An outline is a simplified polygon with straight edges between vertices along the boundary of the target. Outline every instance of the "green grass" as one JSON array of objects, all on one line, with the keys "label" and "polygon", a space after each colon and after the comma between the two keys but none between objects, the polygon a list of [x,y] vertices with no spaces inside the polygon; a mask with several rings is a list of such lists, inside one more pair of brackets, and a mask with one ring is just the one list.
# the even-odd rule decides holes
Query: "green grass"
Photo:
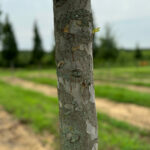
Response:
[{"label": "green grass", "polygon": [[[150,87],[150,67],[123,67],[121,68],[114,68],[96,69],[94,70],[95,80],[102,81],[118,83],[125,84],[129,84],[141,86],[145,86]],[[142,81],[144,80],[148,80],[146,82]]]},{"label": "green grass", "polygon": [[42,131],[46,129],[48,130],[49,129],[52,133],[56,133],[57,131],[56,123],[55,125],[53,122],[58,122],[57,117],[58,113],[58,109],[57,98],[47,97],[39,93],[33,92],[28,90],[24,90],[19,87],[16,87],[10,86],[2,82],[0,82],[0,103],[6,110],[12,114],[14,114],[17,118],[23,122],[29,123],[33,128],[34,130],[38,132]]},{"label": "green grass", "polygon": [[136,79],[136,81],[129,79],[124,79],[112,78],[112,77],[107,79],[106,77],[103,78],[98,78],[100,79],[96,80],[97,82],[102,81],[103,83],[103,81],[108,84],[113,83],[117,84],[121,84],[125,86],[128,85],[133,85],[138,86],[141,87],[139,86],[144,87],[150,87],[150,82],[149,78],[146,82],[145,79],[143,82],[142,79]]},{"label": "green grass", "polygon": [[[148,144],[145,148],[145,145],[142,145],[142,140],[147,141],[147,137],[148,139],[150,135],[150,132],[148,132],[142,131],[137,128],[125,123],[111,118],[104,114],[98,114],[98,124],[100,128],[99,129],[99,140],[100,150],[104,150],[102,149],[109,150],[147,150],[149,149],[149,145]],[[137,142],[139,138],[140,140],[141,141]]]},{"label": "green grass", "polygon": [[[147,107],[150,107],[150,94],[129,90],[128,89],[115,86],[101,85],[96,85],[95,88],[96,93],[95,91],[97,97],[102,97],[107,98],[114,101],[118,102],[127,103],[131,103]],[[31,72],[28,70],[19,70],[14,74],[18,77],[20,77],[26,80],[28,80],[37,83],[49,85],[56,87],[57,85],[57,81],[55,77],[55,70],[51,70],[47,71],[48,70],[42,70],[41,74],[40,72],[36,70],[31,71]],[[48,77],[48,75],[52,75],[54,77],[52,78]],[[4,70],[4,72],[3,75],[5,72]],[[8,75],[8,72],[7,73]]]},{"label": "green grass", "polygon": [[[150,107],[150,94],[129,90],[128,89],[115,86],[101,85],[96,85],[95,87],[95,91],[96,97],[102,97],[107,98],[114,101],[118,102],[127,103],[131,103],[143,106]],[[49,85],[56,87],[57,85],[57,81],[56,79],[52,79],[47,77],[34,77],[36,78],[30,77],[23,77],[23,79],[29,80],[34,82],[37,83]]]},{"label": "green grass", "polygon": [[[124,67],[122,68],[104,68],[96,69],[94,70],[94,74],[95,80],[101,81],[112,82],[120,84],[129,84],[133,85],[150,87],[150,67]],[[14,74],[15,76],[32,81],[34,81],[38,83],[50,85],[55,86],[57,85],[56,76],[56,70],[54,69],[43,69],[39,70],[27,69],[16,69],[16,70]],[[7,76],[11,75],[10,70],[8,69],[0,69],[0,76]],[[142,81],[144,80],[148,80],[146,82]],[[51,77],[52,76],[54,77]]]},{"label": "green grass", "polygon": [[127,83],[131,85],[141,86],[150,87],[150,82],[148,83],[147,81],[147,83],[139,81],[131,81]]},{"label": "green grass", "polygon": [[150,107],[150,94],[146,93],[139,92],[135,91],[127,90],[129,89],[119,87],[104,85],[99,85],[95,86],[95,92],[97,97],[102,97],[107,98],[114,101],[118,102],[127,103],[131,103],[147,107]]},{"label": "green grass", "polygon": [[55,79],[53,79],[49,77],[50,78],[46,77],[31,77],[25,76],[27,77],[20,77],[23,79],[31,81],[36,83],[48,85],[52,86],[57,87],[57,80]]},{"label": "green grass", "polygon": [[[94,70],[94,74],[95,80],[101,81],[112,82],[120,84],[127,84],[141,86],[150,87],[150,67],[125,67],[123,68],[109,68],[102,69],[104,68],[96,69]],[[56,71],[55,69],[51,69],[47,70],[46,69],[42,70],[24,70],[20,69],[15,72],[15,76],[42,84],[45,84],[57,87],[56,73]],[[143,80],[149,80],[145,82]],[[8,71],[7,69],[7,73],[8,75]],[[1,75],[1,70],[0,73]],[[53,77],[50,76],[52,75]],[[5,71],[6,73],[6,70]],[[47,76],[44,76],[45,75]]]},{"label": "green grass", "polygon": [[[15,116],[20,120],[23,122],[25,122],[30,126],[37,132],[42,132],[46,130],[46,131],[51,133],[58,137],[58,102],[56,98],[48,97],[36,92],[31,91],[23,89],[19,87],[13,86],[11,86],[3,82],[0,82],[0,105],[1,105],[9,112]],[[143,131],[139,129],[127,124],[123,122],[118,121],[109,117],[106,115],[102,114],[98,114],[99,134],[99,142],[100,146],[99,150],[105,149],[106,150],[149,150],[150,148],[150,142],[149,144],[150,136],[150,132]]]},{"label": "green grass", "polygon": [[[34,75],[38,76],[36,75],[40,75],[47,74],[45,75],[51,74],[56,75],[56,69],[38,69],[40,70],[36,69],[15,69],[13,73],[14,75],[20,77],[24,77],[32,75],[34,76]],[[0,76],[4,76],[8,75],[8,76],[12,75],[12,73],[10,69],[4,69],[0,68]]]}]

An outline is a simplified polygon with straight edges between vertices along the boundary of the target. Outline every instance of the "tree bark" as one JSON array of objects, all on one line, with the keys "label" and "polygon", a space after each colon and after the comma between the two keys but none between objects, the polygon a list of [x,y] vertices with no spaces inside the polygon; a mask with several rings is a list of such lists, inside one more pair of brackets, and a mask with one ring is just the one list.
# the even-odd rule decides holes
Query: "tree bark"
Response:
[{"label": "tree bark", "polygon": [[97,150],[98,148],[97,125],[97,121],[95,103],[95,95],[93,83],[93,58],[92,49],[93,35],[92,31],[93,25],[93,21],[91,7],[91,0],[54,0],[54,14],[55,30],[56,52],[57,75],[58,77],[58,94],[59,98],[60,118],[60,130],[61,146],[61,150]]}]

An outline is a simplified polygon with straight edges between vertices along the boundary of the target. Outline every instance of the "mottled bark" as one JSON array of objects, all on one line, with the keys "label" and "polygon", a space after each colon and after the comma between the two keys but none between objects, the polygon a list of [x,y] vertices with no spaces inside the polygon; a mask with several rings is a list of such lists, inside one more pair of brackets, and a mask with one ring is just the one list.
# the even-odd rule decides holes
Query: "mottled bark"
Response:
[{"label": "mottled bark", "polygon": [[55,30],[56,52],[56,62],[57,66],[58,86],[59,104],[60,112],[60,126],[61,146],[61,150],[98,150],[97,124],[96,112],[95,103],[95,96],[93,84],[93,65],[92,44],[93,38],[92,31],[93,21],[91,7],[91,0],[54,0],[54,14]]}]

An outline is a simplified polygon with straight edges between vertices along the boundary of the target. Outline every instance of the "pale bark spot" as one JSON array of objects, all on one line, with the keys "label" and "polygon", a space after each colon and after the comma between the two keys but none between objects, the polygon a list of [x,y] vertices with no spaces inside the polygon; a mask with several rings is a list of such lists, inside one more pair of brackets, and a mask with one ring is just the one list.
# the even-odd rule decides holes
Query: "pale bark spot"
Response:
[{"label": "pale bark spot", "polygon": [[91,51],[93,45],[92,42],[88,44],[88,53],[92,58],[93,56],[93,51]]},{"label": "pale bark spot", "polygon": [[95,103],[95,91],[93,85],[90,85],[89,87],[90,97],[90,101],[93,103]]},{"label": "pale bark spot", "polygon": [[[71,96],[72,95],[73,98],[74,96],[74,100],[80,105],[81,103],[81,99],[83,99],[81,95],[80,86],[81,86],[80,83],[73,83],[70,85],[70,81],[69,83],[66,79],[65,81],[65,85],[64,82],[64,81],[62,77],[58,77],[60,78],[58,79],[60,84],[64,85],[65,90],[68,94],[69,92]],[[71,90],[71,87],[69,86],[72,86],[73,90]]]},{"label": "pale bark spot", "polygon": [[84,8],[90,12],[92,12],[91,6],[91,2],[89,1],[88,0],[86,7]]},{"label": "pale bark spot", "polygon": [[64,61],[60,61],[57,65],[58,68],[60,68],[64,65]]},{"label": "pale bark spot", "polygon": [[65,104],[65,106],[64,107],[69,110],[73,110],[74,108],[72,104]]},{"label": "pale bark spot", "polygon": [[91,136],[91,140],[93,140],[97,138],[97,132],[96,127],[92,126],[92,125],[89,121],[88,119],[86,122],[87,128],[86,129],[87,133]]},{"label": "pale bark spot", "polygon": [[95,143],[92,149],[93,150],[98,150],[98,143]]},{"label": "pale bark spot", "polygon": [[57,86],[59,90],[59,81],[57,77]]},{"label": "pale bark spot", "polygon": [[58,77],[58,89],[60,87],[59,84],[64,84],[63,78],[62,77]]},{"label": "pale bark spot", "polygon": [[75,20],[73,20],[70,25],[70,33],[75,34],[81,32],[81,27],[79,26],[77,21]]},{"label": "pale bark spot", "polygon": [[74,98],[74,99],[78,104],[79,106],[81,103],[82,98],[83,99],[81,95],[80,87],[80,83],[76,83],[74,87],[73,88],[72,95]]},{"label": "pale bark spot", "polygon": [[62,103],[63,102],[59,101],[59,107],[62,108]]},{"label": "pale bark spot", "polygon": [[80,50],[83,50],[81,51],[85,50],[88,54],[88,55],[92,56],[92,50],[91,52],[92,47],[92,43],[87,44],[89,45],[85,44],[81,44],[80,46]]},{"label": "pale bark spot", "polygon": [[69,140],[72,138],[72,134],[70,133],[68,133],[66,137],[67,137],[68,141]]}]

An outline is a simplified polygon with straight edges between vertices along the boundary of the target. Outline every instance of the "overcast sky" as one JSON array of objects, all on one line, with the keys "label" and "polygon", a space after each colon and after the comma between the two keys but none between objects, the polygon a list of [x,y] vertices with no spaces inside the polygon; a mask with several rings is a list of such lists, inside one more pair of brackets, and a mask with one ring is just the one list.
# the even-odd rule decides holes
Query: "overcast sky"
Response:
[{"label": "overcast sky", "polygon": [[[104,27],[106,23],[110,23],[112,27],[117,40],[120,47],[130,48],[134,48],[137,42],[140,46],[145,48],[150,47],[150,0],[92,0],[92,5],[94,13],[96,24],[97,27],[101,27],[101,32],[97,33],[98,37],[103,35],[104,31]],[[4,14],[9,14],[10,21],[12,22],[15,32],[18,43],[21,49],[32,49],[33,29],[33,24],[35,20],[37,21],[43,41],[45,49],[49,51],[54,43],[53,34],[53,11],[52,0],[1,0],[0,3]]]}]

